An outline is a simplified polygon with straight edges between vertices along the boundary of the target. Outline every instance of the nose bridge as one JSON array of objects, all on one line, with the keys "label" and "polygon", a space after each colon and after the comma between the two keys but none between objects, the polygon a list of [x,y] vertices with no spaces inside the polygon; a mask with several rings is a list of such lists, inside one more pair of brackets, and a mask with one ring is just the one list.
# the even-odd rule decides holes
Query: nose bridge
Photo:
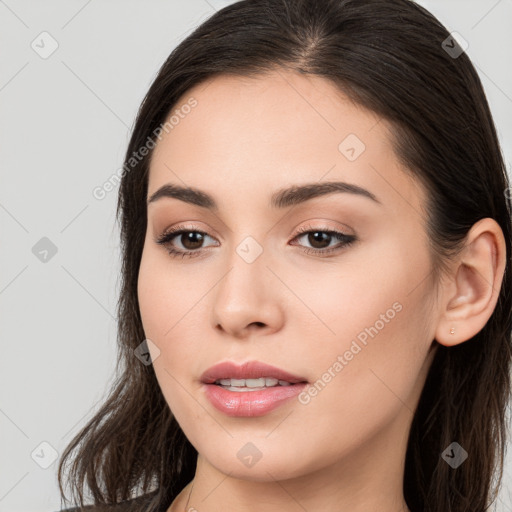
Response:
[{"label": "nose bridge", "polygon": [[262,244],[253,237],[249,235],[243,237],[241,241],[234,246],[232,252],[226,261],[227,272],[218,284],[213,306],[213,319],[214,325],[220,325],[223,329],[232,333],[242,330],[249,325],[256,323],[276,327],[280,314],[279,290],[276,289],[275,276],[266,268],[269,262],[268,255]]},{"label": "nose bridge", "polygon": [[263,246],[253,236],[245,236],[238,244],[234,245],[231,253],[227,259],[228,272],[219,284],[219,293],[217,297],[217,302],[227,299],[243,299],[243,304],[248,305],[262,299],[264,294],[265,282],[268,276],[264,275],[268,272],[265,265],[267,260]]}]

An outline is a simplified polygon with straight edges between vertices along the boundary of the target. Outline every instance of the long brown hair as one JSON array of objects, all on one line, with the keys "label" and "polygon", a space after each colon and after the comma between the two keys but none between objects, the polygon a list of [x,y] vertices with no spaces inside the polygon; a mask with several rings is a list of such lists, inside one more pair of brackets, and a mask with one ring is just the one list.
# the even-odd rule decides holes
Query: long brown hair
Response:
[{"label": "long brown hair", "polygon": [[[58,477],[62,496],[66,462],[72,461],[68,477],[75,503],[83,504],[86,483],[96,504],[114,504],[144,493],[152,492],[151,511],[168,505],[194,476],[197,453],[175,420],[163,396],[151,365],[142,364],[133,353],[145,338],[137,299],[137,281],[146,228],[146,200],[150,154],[135,161],[133,155],[154,138],[170,114],[191,87],[220,74],[252,77],[280,68],[327,78],[359,104],[391,122],[397,156],[428,190],[428,229],[434,258],[439,269],[461,243],[472,225],[486,216],[496,220],[504,233],[508,254],[504,279],[495,310],[485,327],[472,339],[451,348],[439,345],[413,419],[407,450],[404,484],[405,499],[412,512],[482,512],[488,509],[501,484],[506,437],[506,410],[510,394],[512,290],[510,188],[494,124],[479,77],[467,56],[436,17],[409,0],[243,0],[216,12],[175,48],[161,68],[140,107],[126,153],[117,211],[121,229],[122,281],[118,306],[118,377],[102,407],[69,444],[60,461]],[[442,451],[455,440],[469,453],[469,459],[455,470],[441,458]]]}]

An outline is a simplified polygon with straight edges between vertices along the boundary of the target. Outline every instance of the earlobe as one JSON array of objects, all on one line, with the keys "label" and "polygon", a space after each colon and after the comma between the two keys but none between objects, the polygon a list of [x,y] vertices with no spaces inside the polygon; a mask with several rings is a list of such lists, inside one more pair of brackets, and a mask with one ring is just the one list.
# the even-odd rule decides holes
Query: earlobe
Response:
[{"label": "earlobe", "polygon": [[499,295],[506,263],[506,247],[502,231],[496,221],[490,218],[485,218],[474,224],[468,233],[465,244],[452,268],[451,274],[441,286],[442,298],[442,308],[436,330],[435,339],[441,344],[447,346],[454,346],[470,339],[482,330],[494,311]]}]

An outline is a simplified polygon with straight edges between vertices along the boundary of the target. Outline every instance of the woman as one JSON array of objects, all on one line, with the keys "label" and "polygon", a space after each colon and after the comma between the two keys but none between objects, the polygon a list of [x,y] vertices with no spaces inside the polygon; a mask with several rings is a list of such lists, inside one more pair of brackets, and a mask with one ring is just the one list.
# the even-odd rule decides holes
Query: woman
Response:
[{"label": "woman", "polygon": [[122,373],[106,404],[69,445],[58,468],[62,494],[65,463],[77,448],[69,478],[76,502],[82,503],[85,480],[98,510],[191,511],[240,510],[418,511],[484,512],[499,486],[506,436],[505,411],[510,395],[511,325],[511,220],[508,182],[491,114],[478,76],[460,45],[432,15],[409,0],[246,0],[230,5],[209,18],[172,52],[147,93],[139,112],[126,155],[118,205],[123,256],[119,333]]}]

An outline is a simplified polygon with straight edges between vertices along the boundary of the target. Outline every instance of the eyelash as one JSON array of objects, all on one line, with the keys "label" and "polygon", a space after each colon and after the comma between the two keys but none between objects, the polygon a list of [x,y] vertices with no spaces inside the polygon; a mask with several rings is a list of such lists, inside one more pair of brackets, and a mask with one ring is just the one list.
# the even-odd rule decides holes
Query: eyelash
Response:
[{"label": "eyelash", "polygon": [[[303,247],[303,251],[308,254],[312,254],[324,256],[324,255],[339,251],[344,248],[349,246],[354,243],[357,239],[354,235],[350,235],[329,229],[315,228],[309,226],[298,228],[298,232],[292,240],[302,237],[306,234],[318,232],[333,235],[340,240],[340,245],[327,249],[318,249]],[[203,249],[199,249],[192,251],[187,251],[177,250],[169,244],[175,238],[184,233],[198,233],[205,236],[209,236],[208,234],[193,227],[187,227],[179,226],[174,228],[169,229],[156,239],[156,243],[164,246],[172,257],[198,257],[201,253]]]}]

